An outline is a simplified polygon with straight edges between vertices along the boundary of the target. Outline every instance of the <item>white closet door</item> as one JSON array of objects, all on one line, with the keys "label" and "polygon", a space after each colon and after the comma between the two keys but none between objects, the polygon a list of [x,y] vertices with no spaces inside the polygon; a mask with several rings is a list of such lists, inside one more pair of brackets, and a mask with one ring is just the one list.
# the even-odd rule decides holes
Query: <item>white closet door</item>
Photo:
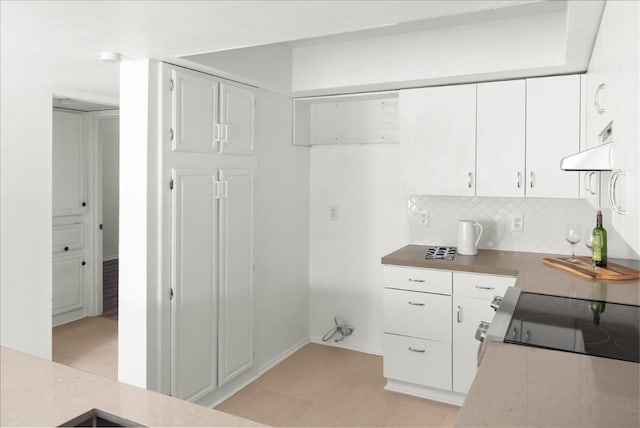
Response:
[{"label": "white closet door", "polygon": [[52,264],[52,277],[53,285],[52,289],[53,297],[53,316],[63,313],[82,308],[84,304],[84,280],[82,260],[82,254],[75,253],[71,255],[65,256],[54,257]]},{"label": "white closet door", "polygon": [[477,84],[477,181],[476,196],[511,197],[524,197],[525,183],[525,80],[516,80]]},{"label": "white closet door", "polygon": [[579,198],[579,173],[562,171],[559,165],[560,159],[580,151],[580,75],[570,75],[527,79],[527,141],[526,148],[527,170],[527,179],[526,196],[534,197]]},{"label": "white closet door", "polygon": [[252,154],[254,150],[254,125],[255,95],[253,91],[245,87],[241,87],[224,82],[220,84],[221,90],[221,125],[222,123],[220,153],[229,154]]},{"label": "white closet door", "polygon": [[216,265],[217,255],[217,226],[218,222],[217,205],[218,186],[216,170],[180,170],[172,170],[174,185],[172,197],[172,214],[173,218],[172,233],[172,288],[174,292],[172,303],[172,395],[185,400],[194,401],[216,389],[217,385],[217,291],[215,287],[217,279]]},{"label": "white closet door", "polygon": [[216,126],[218,118],[218,80],[211,76],[205,74],[182,69],[172,69],[173,86],[172,95],[172,128],[173,132],[172,151],[185,152],[218,152],[219,131]]},{"label": "white closet door", "polygon": [[53,172],[52,176],[53,184],[53,216],[79,215],[83,213],[84,186],[85,182],[84,149],[84,115],[81,113],[53,110],[53,137],[52,142]]},{"label": "white closet door", "polygon": [[253,365],[253,174],[251,170],[237,170],[231,169],[220,171],[221,192],[220,209],[221,251],[220,274],[219,358],[218,362],[220,386],[237,376]]}]

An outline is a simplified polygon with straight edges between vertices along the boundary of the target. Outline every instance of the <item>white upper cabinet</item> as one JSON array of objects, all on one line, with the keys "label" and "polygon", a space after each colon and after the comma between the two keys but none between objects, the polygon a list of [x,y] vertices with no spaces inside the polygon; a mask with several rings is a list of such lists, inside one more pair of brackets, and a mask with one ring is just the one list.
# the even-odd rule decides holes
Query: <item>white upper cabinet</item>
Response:
[{"label": "white upper cabinet", "polygon": [[467,196],[475,196],[475,148],[476,126],[476,84],[413,89],[400,91],[400,136],[403,154],[403,163],[408,194],[421,194]]},{"label": "white upper cabinet", "polygon": [[84,213],[83,204],[85,180],[84,151],[85,142],[84,135],[84,117],[81,113],[53,110],[52,162],[53,198],[52,202],[53,216],[79,215]]},{"label": "white upper cabinet", "polygon": [[[588,89],[592,87],[593,98],[587,102],[587,133],[589,138],[599,141],[598,136],[602,127],[612,121],[613,154],[612,159],[613,169],[607,181],[608,199],[612,209],[612,225],[635,252],[640,252],[640,120],[640,101],[638,95],[640,88],[640,3],[632,1],[623,2],[607,2],[603,15],[587,75]],[[588,107],[590,101],[598,102],[601,110],[594,110]],[[604,83],[605,89],[597,93],[593,90]],[[603,188],[606,176],[603,175]]]},{"label": "white upper cabinet", "polygon": [[525,149],[525,82],[520,80],[477,84],[477,179],[476,184],[477,196],[524,197]]},{"label": "white upper cabinet", "polygon": [[243,87],[224,82],[220,84],[221,93],[220,112],[221,110],[220,119],[221,130],[220,141],[220,153],[245,155],[253,153],[255,137],[254,135],[255,97],[254,92],[247,87]]},{"label": "white upper cabinet", "polygon": [[384,93],[364,94],[294,99],[294,144],[299,145],[394,143],[399,143],[398,126],[398,93],[394,92]]},{"label": "white upper cabinet", "polygon": [[526,196],[534,197],[579,198],[579,173],[562,171],[559,166],[561,158],[577,153],[580,149],[580,75],[570,75],[527,79],[526,87]]},{"label": "white upper cabinet", "polygon": [[172,97],[172,130],[173,136],[172,151],[195,152],[217,152],[219,139],[218,110],[218,80],[205,74],[183,69],[172,69],[173,84]]},{"label": "white upper cabinet", "polygon": [[171,101],[172,105],[170,134],[173,152],[197,152],[239,155],[253,154],[255,142],[254,128],[255,122],[255,92],[249,87],[229,83],[207,74],[180,68],[172,68],[171,73]]}]

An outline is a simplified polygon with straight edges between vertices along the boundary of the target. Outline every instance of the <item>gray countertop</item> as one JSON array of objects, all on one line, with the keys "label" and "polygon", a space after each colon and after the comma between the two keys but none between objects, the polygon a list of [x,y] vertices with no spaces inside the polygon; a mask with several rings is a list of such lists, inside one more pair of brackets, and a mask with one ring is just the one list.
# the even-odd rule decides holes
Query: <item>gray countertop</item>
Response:
[{"label": "gray countertop", "polygon": [[149,426],[261,426],[254,422],[215,410],[122,383],[9,349],[0,346],[0,426],[57,426],[89,410],[96,408],[134,422]]},{"label": "gray countertop", "polygon": [[[457,427],[499,426],[628,427],[640,427],[640,364],[603,358],[496,342],[491,342],[456,422]],[[542,258],[562,256],[551,254],[480,250],[477,256],[456,256],[453,261],[424,259],[425,246],[409,245],[381,258],[384,264],[512,276],[517,276],[516,286],[525,291],[553,295],[591,299],[627,304],[640,305],[640,281],[598,281],[584,279],[543,264]],[[616,260],[617,263],[633,267],[638,265],[636,260],[626,261]]]},{"label": "gray countertop", "polygon": [[[600,300],[618,303],[640,305],[640,280],[621,281],[588,280],[558,269],[542,264],[542,258],[566,257],[566,255],[488,250],[479,250],[478,255],[472,256],[456,255],[453,261],[443,260],[424,260],[426,246],[418,245],[408,245],[381,258],[383,264],[420,267],[425,268],[514,276],[518,277],[516,286],[524,291],[544,294]],[[638,261],[615,260],[621,264],[632,265]]]}]

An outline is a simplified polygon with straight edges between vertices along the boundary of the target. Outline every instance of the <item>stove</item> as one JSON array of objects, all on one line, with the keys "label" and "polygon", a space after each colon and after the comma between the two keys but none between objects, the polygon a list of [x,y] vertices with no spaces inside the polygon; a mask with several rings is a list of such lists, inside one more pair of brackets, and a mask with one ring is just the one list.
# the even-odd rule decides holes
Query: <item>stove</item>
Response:
[{"label": "stove", "polygon": [[438,259],[453,260],[456,254],[456,247],[432,246],[427,248],[424,258],[427,259]]},{"label": "stove", "polygon": [[640,307],[632,305],[523,292],[511,287],[505,295],[491,324],[484,328],[484,337],[508,343],[582,354],[640,363]]}]

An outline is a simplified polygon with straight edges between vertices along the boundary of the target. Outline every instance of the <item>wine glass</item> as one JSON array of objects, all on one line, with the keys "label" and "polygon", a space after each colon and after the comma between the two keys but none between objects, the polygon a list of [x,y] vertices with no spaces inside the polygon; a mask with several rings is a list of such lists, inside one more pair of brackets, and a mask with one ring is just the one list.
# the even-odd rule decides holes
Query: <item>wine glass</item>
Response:
[{"label": "wine glass", "polygon": [[566,260],[572,263],[577,263],[580,261],[575,256],[575,245],[581,241],[580,231],[580,227],[575,224],[568,224],[565,229],[565,239],[571,244],[572,252],[572,257]]}]

